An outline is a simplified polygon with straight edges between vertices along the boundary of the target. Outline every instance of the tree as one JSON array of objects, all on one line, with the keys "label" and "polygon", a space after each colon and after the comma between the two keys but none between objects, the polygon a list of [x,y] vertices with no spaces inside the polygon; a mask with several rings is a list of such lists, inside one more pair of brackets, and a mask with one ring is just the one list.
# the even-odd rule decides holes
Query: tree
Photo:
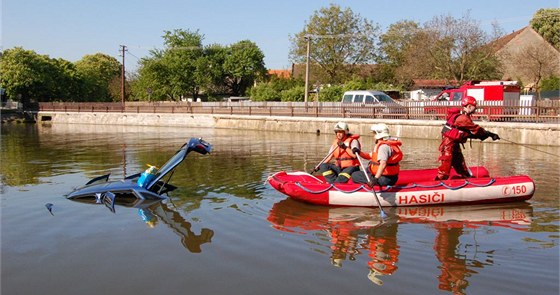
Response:
[{"label": "tree", "polygon": [[402,84],[409,84],[414,79],[420,78],[429,79],[437,79],[435,78],[451,80],[454,79],[448,75],[437,73],[434,69],[434,62],[432,61],[432,57],[429,51],[424,49],[432,45],[429,40],[428,32],[422,29],[412,38],[410,46],[406,47],[403,53],[403,61],[399,66],[395,68],[395,79]]},{"label": "tree", "polygon": [[64,101],[75,101],[79,100],[83,97],[84,85],[84,80],[83,78],[76,68],[75,64],[69,61],[62,59],[52,59],[51,62],[57,70],[53,74],[53,84],[50,88],[54,98]]},{"label": "tree", "polygon": [[179,100],[188,93],[195,99],[197,98],[200,90],[195,78],[195,73],[197,69],[197,61],[203,54],[202,41],[205,37],[197,31],[193,31],[177,29],[173,31],[165,31],[163,36],[165,48],[162,50],[155,49],[150,52],[151,56],[140,60],[139,75],[133,86],[133,91],[136,98],[145,100],[149,99],[156,100],[168,99],[175,100]]},{"label": "tree", "polygon": [[78,73],[84,80],[84,95],[83,100],[88,101],[120,101],[120,92],[114,93],[110,92],[111,84],[114,80],[120,80],[121,70],[121,65],[114,57],[101,53],[97,53],[92,55],[86,55],[79,60],[75,64]]},{"label": "tree", "polygon": [[244,95],[248,87],[252,86],[255,80],[259,77],[264,77],[266,74],[266,69],[264,65],[264,55],[258,46],[254,43],[248,40],[243,40],[230,46],[224,61],[223,68],[226,79],[226,84],[234,96]]},{"label": "tree", "polygon": [[554,54],[554,50],[547,50],[547,48],[543,46],[539,46],[531,44],[523,48],[517,53],[510,57],[513,63],[517,65],[521,75],[525,76],[530,78],[537,93],[540,93],[540,82],[544,79],[556,75],[560,70],[560,65],[557,59],[558,54]]},{"label": "tree", "polygon": [[226,76],[223,68],[228,51],[228,48],[218,44],[212,44],[204,48],[203,56],[196,61],[195,82],[203,90],[210,100],[214,98],[213,96],[219,94],[227,93]]},{"label": "tree", "polygon": [[530,23],[531,27],[540,34],[543,38],[554,46],[558,50],[560,50],[560,8],[550,8],[548,9],[539,9],[534,15]]},{"label": "tree", "polygon": [[292,47],[290,51],[290,57],[294,63],[302,63],[306,62],[308,42],[310,47],[309,63],[319,65],[319,72],[313,75],[323,83],[340,83],[352,75],[355,70],[355,65],[371,63],[376,55],[377,49],[375,45],[378,36],[379,26],[374,24],[347,8],[343,10],[337,5],[332,4],[327,8],[322,8],[312,15],[302,31],[291,38]]},{"label": "tree", "polygon": [[163,59],[168,71],[170,75],[170,89],[172,97],[179,98],[188,93],[196,100],[200,92],[200,88],[195,79],[197,67],[197,59],[203,56],[203,51],[202,42],[205,36],[196,31],[176,29],[172,32],[167,30],[163,36],[167,49]]},{"label": "tree", "polygon": [[26,50],[20,47],[16,47],[12,49],[5,50],[0,59],[2,87],[6,90],[7,95],[10,99],[26,103],[31,100],[43,101],[64,100],[69,100],[75,95],[74,91],[78,91],[80,87],[81,78],[72,64],[66,61],[59,59],[52,59],[45,55],[40,55],[30,50]]},{"label": "tree", "polygon": [[403,83],[404,81],[396,76],[396,69],[402,66],[405,62],[405,53],[419,41],[417,37],[420,30],[420,25],[414,21],[404,20],[390,25],[386,33],[380,36],[380,54],[378,57],[379,72],[381,73],[382,80],[388,82]]},{"label": "tree", "polygon": [[467,80],[490,79],[497,79],[501,77],[499,68],[500,64],[494,53],[492,47],[488,45],[490,41],[498,38],[499,28],[495,28],[495,35],[491,36],[480,29],[477,23],[467,13],[461,18],[456,18],[449,15],[435,17],[424,25],[421,31],[414,38],[415,44],[405,51],[405,62],[399,72],[409,78],[428,78],[454,80],[460,83]]}]

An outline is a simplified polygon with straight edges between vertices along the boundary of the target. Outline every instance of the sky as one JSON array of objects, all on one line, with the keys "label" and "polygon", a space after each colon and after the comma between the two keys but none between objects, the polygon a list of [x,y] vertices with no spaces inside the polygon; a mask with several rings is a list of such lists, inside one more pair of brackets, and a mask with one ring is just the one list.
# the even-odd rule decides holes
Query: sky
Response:
[{"label": "sky", "polygon": [[560,8],[560,0],[510,0],[506,1],[490,0],[450,1],[438,0],[395,0],[391,1],[361,0],[333,1],[313,0],[221,0],[97,0],[93,1],[75,0],[1,0],[1,34],[0,45],[2,50],[20,47],[53,58],[60,58],[73,62],[80,60],[84,56],[100,52],[112,56],[121,61],[120,45],[126,45],[128,50],[125,55],[125,67],[131,71],[137,70],[139,58],[150,56],[151,49],[163,49],[163,32],[178,29],[197,31],[204,36],[203,45],[218,44],[225,46],[244,40],[254,41],[264,54],[265,66],[269,69],[289,69],[291,65],[289,58],[290,38],[301,31],[314,13],[333,4],[346,8],[380,26],[381,32],[385,32],[390,25],[402,20],[411,20],[423,24],[436,16],[449,15],[459,18],[469,12],[471,19],[478,21],[483,30],[491,32],[492,23],[497,23],[506,34],[527,26],[534,13],[541,8]]}]

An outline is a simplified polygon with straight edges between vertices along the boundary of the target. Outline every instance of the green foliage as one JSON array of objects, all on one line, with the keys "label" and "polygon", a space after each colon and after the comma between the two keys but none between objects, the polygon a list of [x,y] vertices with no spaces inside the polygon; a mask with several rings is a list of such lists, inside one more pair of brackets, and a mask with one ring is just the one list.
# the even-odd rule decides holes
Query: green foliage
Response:
[{"label": "green foliage", "polygon": [[530,22],[531,27],[540,34],[543,38],[554,46],[558,50],[560,50],[560,8],[550,8],[544,9],[544,8],[538,10],[533,16],[532,20]]},{"label": "green foliage", "polygon": [[343,92],[347,91],[356,90],[368,90],[368,88],[367,83],[363,80],[359,79],[352,79],[354,80],[347,81],[343,86]]},{"label": "green foliage", "polygon": [[280,91],[274,88],[274,85],[270,83],[260,83],[255,86],[251,88],[249,92],[252,101],[280,101],[281,97],[280,95]]},{"label": "green foliage", "polygon": [[7,96],[12,100],[26,102],[30,100],[45,101],[49,101],[60,100],[65,101],[70,100],[79,92],[82,79],[80,75],[76,70],[73,64],[60,59],[52,59],[45,55],[40,55],[30,50],[25,50],[20,47],[5,50],[0,58],[0,62],[2,86],[6,91]]},{"label": "green foliage", "polygon": [[[301,79],[285,78],[280,78],[276,76],[272,76],[268,82],[259,83],[255,86],[250,89],[250,96],[253,101],[280,101],[282,97],[281,92],[287,90],[298,87],[304,88],[304,83]],[[300,101],[298,100],[291,100],[294,101]]]},{"label": "green foliage", "polygon": [[322,88],[319,95],[319,100],[322,101],[332,101],[336,102],[340,101],[344,92],[343,87],[339,85],[333,85],[331,86]]},{"label": "green foliage", "polygon": [[150,57],[142,59],[140,63],[139,75],[133,86],[134,97],[141,100],[177,100],[187,95],[196,100],[202,92],[209,98],[215,98],[223,94],[227,94],[235,96],[244,96],[248,88],[253,85],[254,81],[265,76],[266,72],[264,65],[264,55],[254,42],[245,40],[226,47],[216,44],[204,47],[201,41],[205,38],[197,31],[193,32],[186,30],[175,30],[172,32],[168,32],[164,35],[166,50],[152,51]]},{"label": "green foliage", "polygon": [[556,76],[552,76],[542,80],[540,89],[543,91],[559,90],[560,88],[560,77]]},{"label": "green foliage", "polygon": [[295,87],[281,91],[280,96],[281,94],[281,101],[285,101],[302,102],[304,101],[305,91],[305,87],[303,86],[295,86]]},{"label": "green foliage", "polygon": [[[196,31],[182,30],[178,29],[173,31],[166,31],[163,37],[166,48],[163,50],[153,50],[150,57],[141,59],[138,72],[139,76],[134,86],[133,91],[135,97],[141,100],[178,100],[187,95],[191,96],[194,100],[198,97],[200,90],[200,85],[208,83],[211,76],[203,77],[206,73],[205,69],[211,62],[207,59],[203,59],[204,53],[202,46],[203,35]],[[205,72],[200,72],[203,68]]]},{"label": "green foliage", "polygon": [[322,8],[313,14],[302,31],[291,38],[292,45],[290,56],[293,61],[301,63],[306,62],[308,43],[310,47],[309,63],[319,65],[318,69],[313,76],[318,79],[310,82],[317,85],[317,80],[324,83],[341,83],[353,74],[355,69],[354,65],[371,63],[374,59],[377,51],[375,44],[378,36],[379,27],[348,8],[344,9],[332,3],[328,8]]},{"label": "green foliage", "polygon": [[230,90],[232,95],[237,96],[244,95],[246,91],[254,82],[257,78],[266,76],[266,69],[264,65],[264,55],[258,46],[254,43],[248,40],[244,40],[230,46],[226,57],[223,66],[224,73],[227,78],[225,81]]},{"label": "green foliage", "polygon": [[115,80],[120,80],[121,72],[121,64],[113,57],[101,53],[97,53],[93,55],[87,55],[75,63],[76,69],[78,74],[83,77],[83,88],[84,92],[81,98],[85,101],[120,101],[120,91],[113,91],[111,94],[110,87],[111,83]]}]

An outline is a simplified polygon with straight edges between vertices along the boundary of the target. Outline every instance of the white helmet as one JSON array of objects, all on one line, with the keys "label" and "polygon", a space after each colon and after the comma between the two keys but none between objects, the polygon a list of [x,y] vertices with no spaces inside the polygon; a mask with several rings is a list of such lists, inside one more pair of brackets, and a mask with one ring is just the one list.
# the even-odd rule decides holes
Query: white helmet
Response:
[{"label": "white helmet", "polygon": [[339,122],[334,126],[334,130],[335,132],[340,131],[345,131],[347,133],[349,132],[349,128],[347,123],[343,122]]},{"label": "white helmet", "polygon": [[383,123],[379,123],[371,126],[371,131],[375,133],[375,138],[378,139],[386,138],[391,136],[389,132],[389,129],[387,125]]}]

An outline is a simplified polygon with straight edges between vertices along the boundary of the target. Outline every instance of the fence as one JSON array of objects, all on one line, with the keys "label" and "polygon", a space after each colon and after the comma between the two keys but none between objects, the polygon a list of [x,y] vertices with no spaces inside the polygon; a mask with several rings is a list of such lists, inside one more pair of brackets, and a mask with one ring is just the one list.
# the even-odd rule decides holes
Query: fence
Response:
[{"label": "fence", "polygon": [[[244,101],[242,102],[126,102],[124,106],[120,103],[68,103],[42,102],[38,104],[38,111],[86,112],[156,113],[220,114],[239,115],[325,117],[350,118],[415,119],[445,119],[448,109],[459,107],[458,102],[402,101],[394,105],[369,104],[330,102],[313,102],[309,103],[297,102],[258,102]],[[475,114],[476,119],[494,121],[530,122],[541,123],[560,123],[560,101],[554,100],[535,101],[531,100],[522,100],[516,105],[504,105],[502,101],[481,101]]]}]

